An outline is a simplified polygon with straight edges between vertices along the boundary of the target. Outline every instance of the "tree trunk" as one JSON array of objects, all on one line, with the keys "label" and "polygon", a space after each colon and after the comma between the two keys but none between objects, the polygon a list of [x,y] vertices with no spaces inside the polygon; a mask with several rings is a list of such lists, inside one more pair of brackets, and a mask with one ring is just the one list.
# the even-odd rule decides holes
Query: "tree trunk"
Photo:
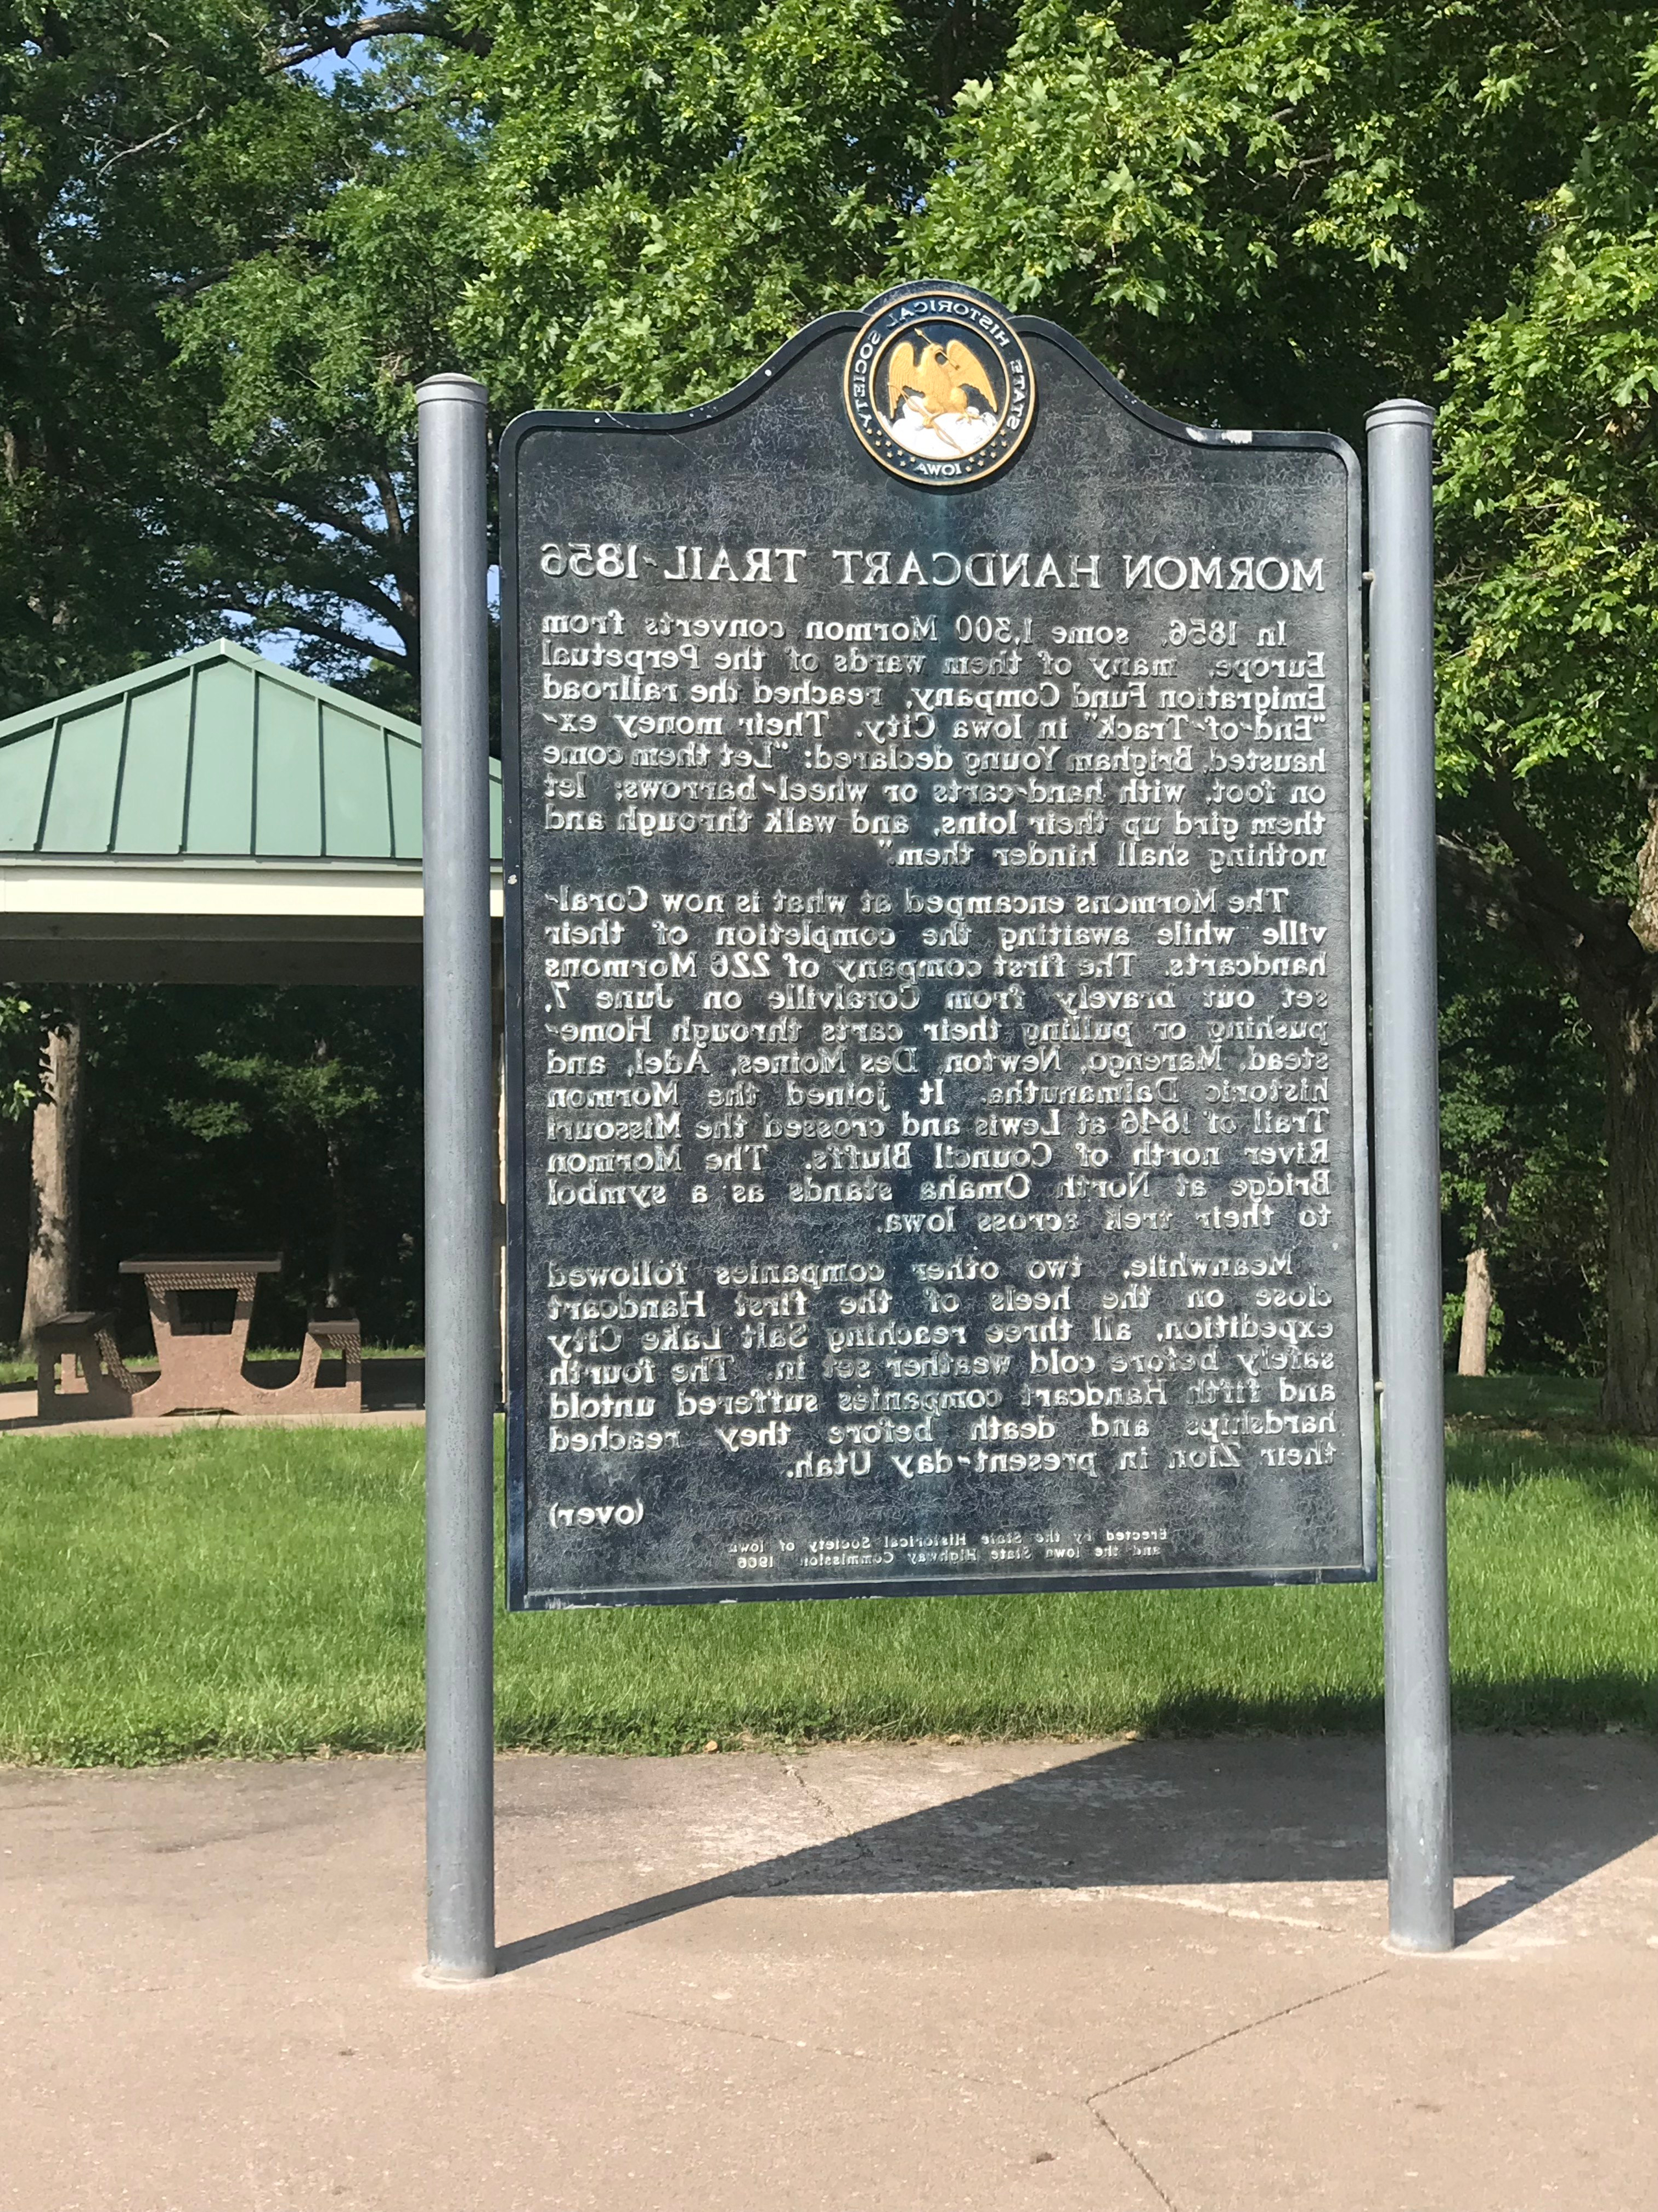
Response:
[{"label": "tree trunk", "polygon": [[1487,1372],[1488,1341],[1494,1294],[1487,1248],[1480,1246],[1467,1254],[1465,1292],[1459,1348],[1458,1373],[1463,1376],[1485,1376]]},{"label": "tree trunk", "polygon": [[78,1282],[80,1254],[79,1172],[84,1115],[83,1053],[85,1019],[82,994],[76,992],[63,1022],[46,1035],[44,1093],[35,1107],[33,1123],[30,1234],[20,1351],[24,1358],[33,1355],[35,1334],[41,1325],[74,1305]]},{"label": "tree trunk", "polygon": [[1658,1010],[1649,1000],[1627,1010],[1608,1050],[1606,1360],[1600,1410],[1608,1426],[1645,1434],[1658,1433]]},{"label": "tree trunk", "polygon": [[330,1312],[344,1310],[349,1275],[348,1195],[344,1146],[337,1131],[331,1131],[326,1140],[327,1174],[330,1194],[330,1237],[325,1306]]},{"label": "tree trunk", "polygon": [[1482,791],[1499,833],[1515,859],[1512,871],[1459,838],[1441,836],[1441,850],[1454,886],[1486,925],[1511,930],[1555,971],[1572,993],[1597,1042],[1606,1076],[1607,1212],[1606,1351],[1600,1410],[1608,1427],[1658,1435],[1658,781],[1646,789],[1647,825],[1637,854],[1631,903],[1587,896],[1519,800],[1509,769],[1499,762]]}]

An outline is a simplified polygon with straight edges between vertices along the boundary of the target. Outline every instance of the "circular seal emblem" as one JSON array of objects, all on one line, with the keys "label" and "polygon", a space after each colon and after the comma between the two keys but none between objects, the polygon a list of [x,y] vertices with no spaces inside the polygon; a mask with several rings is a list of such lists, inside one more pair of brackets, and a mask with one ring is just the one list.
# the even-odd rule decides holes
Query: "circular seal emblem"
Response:
[{"label": "circular seal emblem", "polygon": [[1018,335],[993,301],[963,287],[916,284],[882,295],[852,343],[845,372],[845,401],[851,422],[864,447],[890,471],[914,483],[936,485],[963,484],[984,479],[1005,465],[1022,445],[1035,414],[1035,383],[1031,361]]}]

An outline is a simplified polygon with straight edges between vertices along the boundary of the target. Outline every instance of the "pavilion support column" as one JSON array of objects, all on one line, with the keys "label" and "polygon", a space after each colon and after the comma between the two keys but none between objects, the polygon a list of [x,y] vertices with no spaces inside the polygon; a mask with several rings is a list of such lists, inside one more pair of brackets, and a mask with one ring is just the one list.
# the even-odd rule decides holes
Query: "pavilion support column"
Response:
[{"label": "pavilion support column", "polygon": [[39,1327],[75,1305],[80,1268],[80,1170],[85,1112],[83,1060],[87,1028],[85,992],[77,986],[44,1040],[42,1092],[33,1116],[29,1238],[25,1294],[19,1349],[24,1358],[33,1357]]}]

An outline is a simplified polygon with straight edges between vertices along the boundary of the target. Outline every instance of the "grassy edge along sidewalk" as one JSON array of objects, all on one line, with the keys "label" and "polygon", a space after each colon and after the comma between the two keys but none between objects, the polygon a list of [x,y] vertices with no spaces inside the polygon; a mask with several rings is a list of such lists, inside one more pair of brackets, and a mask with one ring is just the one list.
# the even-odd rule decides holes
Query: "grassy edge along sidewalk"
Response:
[{"label": "grassy edge along sidewalk", "polygon": [[[0,1759],[75,1764],[407,1749],[420,1742],[422,1605],[421,1441],[418,1431],[269,1430],[152,1437],[0,1441]],[[1096,1735],[1127,1729],[1371,1729],[1380,1723],[1381,1608],[1375,1588],[1343,1587],[655,1609],[502,1620],[497,1665],[502,1745],[628,1752],[853,1736]],[[1453,1391],[1450,1521],[1455,1700],[1464,1727],[1658,1725],[1658,1451],[1594,1430],[1582,1385],[1497,1378]]]}]

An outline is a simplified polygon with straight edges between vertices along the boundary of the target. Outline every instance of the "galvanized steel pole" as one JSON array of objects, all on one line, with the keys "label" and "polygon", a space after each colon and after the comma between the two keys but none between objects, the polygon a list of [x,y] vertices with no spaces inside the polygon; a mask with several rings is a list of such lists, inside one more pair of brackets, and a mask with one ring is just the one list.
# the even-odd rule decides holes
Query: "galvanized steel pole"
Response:
[{"label": "galvanized steel pole", "polygon": [[1431,409],[1418,401],[1393,400],[1369,414],[1373,983],[1380,1365],[1382,1385],[1383,1562],[1390,1942],[1420,1953],[1449,1951],[1455,1944],[1453,1881],[1441,1273],[1436,979]]},{"label": "galvanized steel pole", "polygon": [[472,1982],[495,1972],[493,1625],[495,1373],[492,1267],[495,1158],[491,1044],[486,389],[472,379],[453,374],[428,379],[418,389],[424,912],[427,1613],[426,1735],[428,1973],[437,1979]]}]

